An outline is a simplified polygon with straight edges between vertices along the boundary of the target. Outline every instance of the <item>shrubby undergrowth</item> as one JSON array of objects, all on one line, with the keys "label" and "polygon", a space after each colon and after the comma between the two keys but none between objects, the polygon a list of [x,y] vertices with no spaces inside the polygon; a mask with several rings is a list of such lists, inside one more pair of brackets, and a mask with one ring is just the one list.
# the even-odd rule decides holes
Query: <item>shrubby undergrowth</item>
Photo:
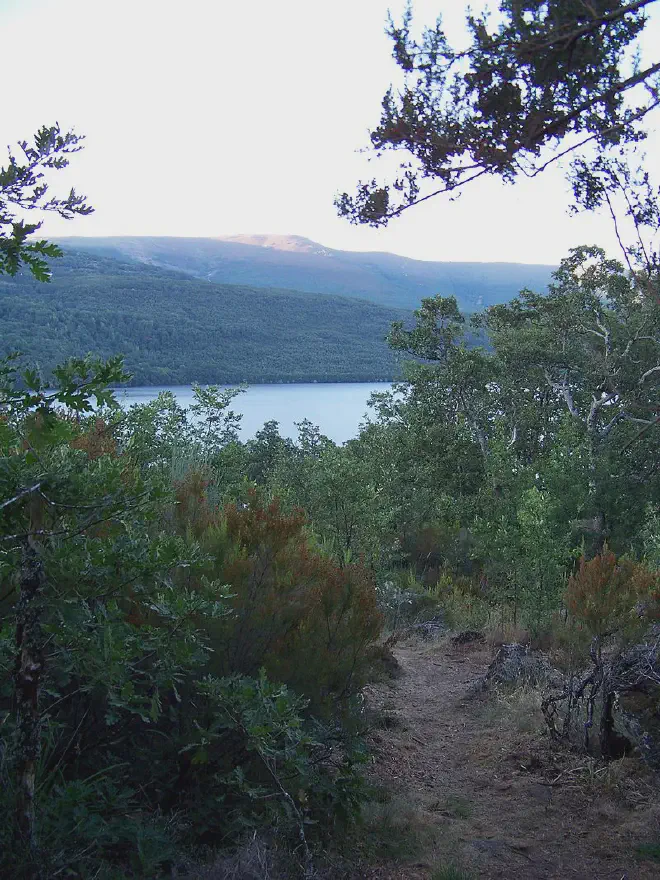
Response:
[{"label": "shrubby undergrowth", "polygon": [[405,383],[373,398],[373,414],[355,439],[339,448],[308,422],[301,422],[296,440],[283,438],[272,421],[245,444],[238,439],[239,416],[231,409],[235,391],[198,387],[193,414],[182,410],[171,393],[122,413],[106,387],[122,379],[121,362],[75,361],[58,371],[58,391],[45,391],[37,375],[5,362],[0,391],[0,634],[3,808],[2,857],[18,876],[158,876],[179,863],[233,845],[252,827],[275,834],[304,873],[317,844],[338,823],[357,818],[362,797],[361,689],[387,665],[382,629],[395,630],[424,617],[545,647],[568,674],[569,690],[544,707],[553,733],[597,720],[603,753],[612,745],[614,691],[619,686],[627,649],[646,640],[658,602],[658,461],[657,400],[660,352],[658,303],[636,279],[595,249],[579,249],[565,261],[547,298],[525,293],[510,305],[491,308],[478,321],[492,337],[490,350],[469,348],[454,300],[425,300],[412,330],[396,325],[390,343],[415,356]]},{"label": "shrubby undergrowth", "polygon": [[[120,363],[78,361],[61,370],[59,391],[45,392],[37,376],[6,363],[2,377],[0,435],[0,521],[2,776],[3,827],[0,866],[10,876],[156,877],[187,855],[228,846],[250,827],[275,828],[303,864],[311,843],[360,809],[362,748],[349,729],[356,695],[372,672],[381,624],[372,572],[359,562],[339,564],[316,541],[301,510],[283,511],[276,497],[244,479],[241,459],[253,452],[236,441],[236,418],[228,409],[232,394],[199,388],[197,418],[191,422],[169,396],[125,414],[113,407],[107,383],[121,378]],[[90,413],[92,397],[106,409]]]}]

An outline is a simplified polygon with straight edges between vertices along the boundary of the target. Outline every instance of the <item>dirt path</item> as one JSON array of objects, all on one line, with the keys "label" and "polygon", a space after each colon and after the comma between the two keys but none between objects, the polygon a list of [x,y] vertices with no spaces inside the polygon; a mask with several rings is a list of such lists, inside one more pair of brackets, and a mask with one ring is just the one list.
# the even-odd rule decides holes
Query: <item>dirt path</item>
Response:
[{"label": "dirt path", "polygon": [[[411,643],[394,649],[402,674],[393,681],[373,688],[367,697],[383,721],[371,737],[375,754],[374,777],[392,797],[379,819],[384,840],[400,835],[411,843],[411,852],[393,855],[365,873],[364,877],[397,880],[468,878],[578,878],[582,880],[648,880],[660,878],[660,863],[639,858],[638,845],[654,840],[660,844],[660,814],[657,785],[631,757],[598,771],[581,756],[551,748],[542,728],[537,695],[530,691],[507,697],[478,694],[473,687],[486,670],[493,654],[483,646],[456,646],[448,639],[431,646]],[[466,873],[444,873],[452,865]]]}]

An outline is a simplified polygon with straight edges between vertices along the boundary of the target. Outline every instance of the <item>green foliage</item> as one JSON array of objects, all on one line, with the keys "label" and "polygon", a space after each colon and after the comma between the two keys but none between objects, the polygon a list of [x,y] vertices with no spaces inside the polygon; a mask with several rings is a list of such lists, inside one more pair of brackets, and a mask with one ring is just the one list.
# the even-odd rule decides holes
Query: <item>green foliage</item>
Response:
[{"label": "green foliage", "polygon": [[31,142],[21,141],[18,146],[22,155],[19,159],[10,149],[7,166],[0,167],[0,274],[16,275],[23,264],[38,282],[50,281],[51,275],[48,259],[62,256],[61,248],[44,240],[31,240],[40,227],[42,222],[28,223],[19,215],[28,211],[55,212],[66,219],[91,213],[93,209],[87,204],[84,196],[78,196],[73,188],[66,198],[48,197],[47,172],[64,169],[69,163],[68,156],[80,150],[83,138],[70,131],[62,134],[59,125],[40,127]]},{"label": "green foliage", "polygon": [[115,434],[120,444],[137,464],[147,467],[170,465],[177,449],[185,444],[190,432],[190,423],[186,411],[177,403],[175,395],[171,392],[161,392],[156,399],[148,403],[131,406],[126,414],[117,414]]},{"label": "green foliage", "polygon": [[660,510],[657,505],[648,505],[644,526],[641,533],[643,558],[647,565],[651,568],[656,570],[660,570]]},{"label": "green foliage", "polygon": [[480,631],[488,626],[495,617],[496,623],[502,623],[502,618],[511,611],[505,602],[499,604],[490,597],[486,598],[482,591],[472,583],[458,581],[438,593],[448,627],[456,631],[465,630]]},{"label": "green foliage", "polygon": [[646,374],[657,363],[658,349],[657,337],[660,315],[657,303],[639,289],[636,279],[626,274],[618,262],[606,259],[601,248],[575,248],[562,263],[546,297],[525,290],[509,304],[488,309],[484,321],[499,355],[508,369],[522,372],[539,387],[546,387],[589,432],[602,441],[631,420],[647,418],[651,409],[655,373]]},{"label": "green foliage", "polygon": [[333,556],[340,565],[360,561],[378,567],[382,559],[383,510],[378,502],[377,486],[374,480],[373,463],[365,461],[353,443],[344,449],[338,448],[325,437],[316,437],[310,432],[308,423],[300,423],[298,442],[281,451],[272,470],[269,486],[292,508],[299,507],[304,509],[324,550]]},{"label": "green foliage", "polygon": [[409,386],[398,385],[392,393],[375,396],[376,417],[350,446],[352,452],[371,473],[387,558],[413,564],[417,572],[427,580],[445,562],[469,568],[468,535],[463,528],[470,519],[474,502],[484,478],[484,461],[479,446],[462,417],[449,402],[444,378],[428,369],[416,371]]},{"label": "green foliage", "polygon": [[619,550],[654,557],[656,527],[652,513],[644,520],[645,502],[653,503],[660,490],[655,466],[658,438],[655,416],[659,365],[658,304],[648,293],[645,280],[630,275],[596,248],[578,248],[563,262],[547,297],[525,291],[510,304],[492,307],[472,323],[489,331],[491,350],[470,349],[465,345],[464,324],[453,299],[425,299],[412,330],[395,323],[389,343],[419,359],[405,368],[408,382],[375,399],[376,417],[347,448],[345,455],[356,455],[366,468],[362,484],[374,487],[370,509],[382,509],[376,528],[388,550],[380,566],[388,582],[387,568],[408,567],[445,606],[448,617],[458,625],[482,626],[496,621],[526,631],[532,639],[541,639],[554,629],[565,585],[579,552],[598,553],[606,537]]},{"label": "green foliage", "polygon": [[214,385],[203,387],[199,385],[193,385],[193,397],[194,401],[190,408],[190,412],[193,417],[193,430],[206,455],[211,456],[219,452],[230,443],[238,441],[238,429],[242,416],[228,409],[231,402],[243,389],[222,389]]},{"label": "green foliage", "polygon": [[[346,706],[369,672],[371,648],[380,626],[371,579],[355,566],[341,569],[309,548],[301,516],[280,517],[276,505],[219,509],[192,467],[172,484],[172,450],[181,449],[212,476],[227,449],[239,447],[235,437],[236,418],[228,408],[235,392],[199,388],[194,422],[168,397],[121,417],[106,383],[123,379],[121,360],[105,363],[88,359],[56,369],[60,388],[46,391],[34,371],[19,372],[14,360],[3,365],[0,404],[0,544],[0,710],[4,822],[1,841],[0,873],[19,868],[19,876],[32,877],[38,863],[47,877],[71,871],[81,875],[153,877],[168,871],[186,846],[215,845],[241,835],[247,825],[277,825],[284,836],[308,825],[310,836],[356,814],[361,799],[360,752],[336,720],[335,702]],[[307,696],[329,719],[324,725],[311,717]],[[261,639],[256,650],[244,640],[246,625]],[[245,663],[233,649],[240,644],[251,649]],[[257,582],[264,587],[255,602],[249,593]],[[92,399],[103,406],[103,418],[92,412]],[[291,680],[299,694],[277,682]],[[223,473],[214,477],[220,493]]]},{"label": "green foliage", "polygon": [[506,606],[510,611],[514,628],[519,625],[528,629],[533,637],[537,637],[550,625],[552,616],[558,605],[563,583],[564,566],[570,562],[570,546],[562,523],[555,518],[553,507],[554,499],[536,485],[530,485],[529,475],[522,473],[510,480],[509,485],[503,488],[506,469],[502,467],[507,458],[510,469],[513,461],[500,446],[500,453],[505,460],[498,463],[499,478],[494,479],[500,493],[493,499],[491,492],[484,492],[484,509],[474,521],[475,553],[481,561],[481,594],[492,606]]},{"label": "green foliage", "polygon": [[[353,222],[381,226],[415,203],[443,192],[450,192],[487,173],[510,182],[522,174],[534,177],[560,156],[573,151],[590,168],[593,153],[584,149],[587,143],[602,152],[644,139],[641,120],[658,105],[654,91],[660,66],[658,62],[643,66],[633,48],[647,21],[646,9],[654,0],[597,2],[586,5],[562,0],[550,4],[527,0],[500,0],[498,16],[467,11],[468,46],[452,47],[440,20],[415,36],[411,2],[398,25],[390,18],[388,32],[393,44],[393,56],[404,77],[400,91],[390,87],[383,100],[380,123],[371,133],[371,146],[377,157],[388,151],[403,152],[396,178],[390,183],[360,182],[354,198],[345,193],[335,199],[340,214]],[[625,101],[626,93],[639,84],[646,84],[649,92],[636,101]],[[577,169],[576,196],[582,197],[585,177]],[[435,182],[432,190],[423,185],[428,178]]]},{"label": "green foliage", "polygon": [[278,421],[270,420],[263,425],[262,429],[256,432],[255,437],[246,443],[246,450],[248,457],[246,468],[248,478],[254,483],[260,486],[266,485],[271,479],[276,466],[281,460],[286,460],[293,452],[293,445],[290,440],[280,437]]},{"label": "green foliage", "polygon": [[152,402],[132,405],[126,412],[116,411],[108,415],[119,448],[132,458],[134,462],[144,468],[173,469],[174,480],[182,479],[191,463],[195,467],[217,461],[219,454],[228,446],[237,442],[241,416],[229,409],[231,403],[244,389],[221,389],[216,386],[201,387],[196,385],[193,389],[193,404],[189,411],[179,405],[174,394],[168,391],[162,392]]}]

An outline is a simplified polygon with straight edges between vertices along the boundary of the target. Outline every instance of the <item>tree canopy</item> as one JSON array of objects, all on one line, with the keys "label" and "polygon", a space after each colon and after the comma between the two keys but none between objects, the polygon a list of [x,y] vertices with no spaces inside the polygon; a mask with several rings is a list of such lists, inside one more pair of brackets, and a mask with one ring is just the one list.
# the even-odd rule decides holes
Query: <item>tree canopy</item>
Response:
[{"label": "tree canopy", "polygon": [[58,246],[45,240],[30,240],[31,236],[41,228],[42,222],[26,222],[25,216],[33,212],[54,212],[67,219],[93,212],[84,195],[78,195],[73,187],[65,197],[49,196],[48,172],[60,170],[68,166],[70,155],[81,150],[83,137],[71,131],[63,132],[58,123],[52,126],[42,126],[35,134],[31,142],[24,140],[18,143],[20,154],[9,149],[8,165],[0,167],[0,274],[15,275],[24,263],[38,281],[49,281],[51,273],[46,259],[61,256],[62,252]]},{"label": "tree canopy", "polygon": [[644,120],[660,103],[660,60],[641,64],[636,43],[646,24],[652,0],[501,0],[498,15],[467,13],[468,47],[458,49],[450,44],[440,19],[415,37],[411,4],[398,25],[391,17],[388,29],[395,61],[405,76],[402,89],[389,88],[383,100],[380,122],[371,133],[371,146],[377,157],[391,150],[404,155],[393,180],[383,183],[375,179],[359,182],[356,194],[343,193],[335,200],[340,214],[353,222],[381,226],[408,208],[441,193],[452,193],[483,175],[493,175],[510,182],[522,175],[532,178],[569,153],[578,161],[573,178],[576,201],[591,208],[596,188],[587,178],[596,157],[645,139]]}]

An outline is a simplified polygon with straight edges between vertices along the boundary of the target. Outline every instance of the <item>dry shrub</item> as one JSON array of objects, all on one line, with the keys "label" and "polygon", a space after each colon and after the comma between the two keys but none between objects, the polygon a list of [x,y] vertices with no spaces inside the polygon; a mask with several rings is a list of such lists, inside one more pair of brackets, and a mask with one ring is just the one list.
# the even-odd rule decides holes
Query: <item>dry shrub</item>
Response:
[{"label": "dry shrub", "polygon": [[493,709],[494,720],[506,719],[519,733],[535,733],[544,728],[544,719],[541,711],[542,691],[539,686],[526,683],[513,690],[501,690],[496,691]]},{"label": "dry shrub", "polygon": [[584,668],[589,652],[591,641],[591,637],[586,627],[576,619],[562,612],[558,612],[553,616],[549,638],[548,653],[552,662],[561,672],[568,674]]},{"label": "dry shrub", "polygon": [[660,605],[659,574],[632,560],[619,559],[605,546],[602,553],[589,560],[582,557],[576,572],[569,578],[564,596],[564,610],[554,614],[549,635],[550,643],[545,645],[554,661],[565,673],[582,669],[589,661],[590,650],[594,647],[594,638],[601,647],[610,642],[610,651],[641,636],[650,623],[657,618]]},{"label": "dry shrub", "polygon": [[400,863],[405,863],[418,858],[430,845],[433,833],[432,825],[428,816],[409,794],[382,790],[377,798],[365,804],[363,810],[363,819],[360,828],[356,830],[359,837],[359,848],[369,861],[383,859]]},{"label": "dry shrub", "polygon": [[[567,614],[566,627],[563,634],[565,662],[569,674],[564,688],[558,694],[549,694],[543,701],[542,708],[552,736],[568,738],[577,724],[581,725],[583,748],[589,750],[595,719],[599,715],[599,737],[601,756],[609,761],[619,757],[630,749],[631,743],[616,731],[615,714],[618,693],[637,686],[627,684],[618,672],[620,663],[630,645],[643,640],[653,619],[657,619],[660,595],[658,574],[631,560],[619,559],[605,546],[602,552],[590,560],[582,558],[578,569],[568,581],[565,596]],[[591,666],[586,671],[582,671],[589,662]]]},{"label": "dry shrub", "polygon": [[211,482],[210,475],[203,466],[189,469],[182,479],[175,481],[174,486],[176,503],[174,516],[178,530],[183,533],[187,532],[198,538],[210,527],[218,523],[218,513],[211,508],[207,496],[207,490]]},{"label": "dry shrub", "polygon": [[618,559],[606,545],[602,552],[589,560],[582,557],[578,570],[569,580],[565,595],[565,602],[570,615],[594,637],[601,639],[617,633],[625,634],[638,629],[641,622],[657,617],[658,601],[660,594],[659,574],[632,560]]},{"label": "dry shrub", "polygon": [[202,536],[202,545],[213,556],[212,578],[230,587],[232,616],[218,623],[213,644],[222,675],[237,672],[252,675],[264,667],[270,679],[285,682],[312,701],[315,709],[356,692],[369,676],[382,626],[373,576],[364,566],[352,564],[341,567],[311,547],[303,512],[284,513],[277,498],[265,504],[252,492],[247,503],[227,505],[215,523],[211,521]]},{"label": "dry shrub", "polygon": [[71,441],[71,447],[84,451],[90,460],[95,460],[104,455],[110,455],[115,456],[117,453],[117,445],[110,426],[101,418],[96,418],[93,425],[85,432]]},{"label": "dry shrub", "polygon": [[514,622],[513,617],[508,618],[498,615],[497,618],[491,617],[490,621],[484,629],[484,635],[487,642],[492,649],[498,649],[504,645],[516,644],[527,645],[535,649],[539,647],[533,638],[529,630]]}]

